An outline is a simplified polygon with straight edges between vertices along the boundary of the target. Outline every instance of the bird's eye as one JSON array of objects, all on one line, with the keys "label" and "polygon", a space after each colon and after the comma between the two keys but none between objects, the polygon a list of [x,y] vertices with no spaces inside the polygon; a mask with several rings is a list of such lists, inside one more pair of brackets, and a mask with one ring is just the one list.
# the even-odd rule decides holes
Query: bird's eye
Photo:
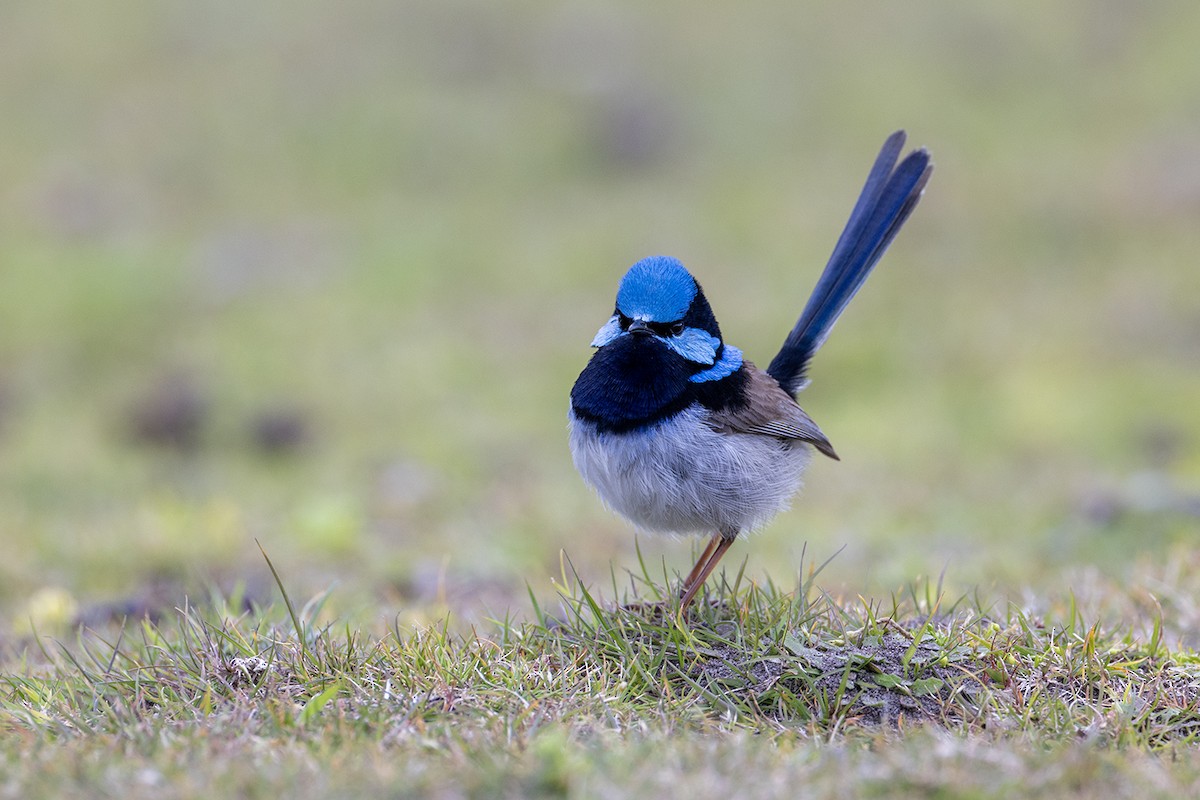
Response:
[{"label": "bird's eye", "polygon": [[659,322],[651,322],[646,325],[653,333],[660,337],[665,338],[669,336],[677,336],[684,330],[684,326],[682,322],[669,323]]},{"label": "bird's eye", "polygon": [[618,318],[618,323],[621,330],[627,330],[629,327],[632,321],[629,317],[623,314],[618,312],[617,316]]}]

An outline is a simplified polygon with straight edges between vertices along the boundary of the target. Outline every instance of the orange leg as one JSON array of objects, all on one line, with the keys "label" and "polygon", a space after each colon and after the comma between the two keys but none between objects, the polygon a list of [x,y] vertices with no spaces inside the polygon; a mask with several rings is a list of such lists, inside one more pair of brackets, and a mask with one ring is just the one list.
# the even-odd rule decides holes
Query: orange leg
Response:
[{"label": "orange leg", "polygon": [[732,545],[735,539],[716,534],[712,539],[694,568],[683,585],[684,593],[681,600],[680,611],[684,613],[705,581],[725,553]]},{"label": "orange leg", "polygon": [[703,568],[713,551],[718,546],[719,541],[722,537],[718,534],[711,539],[703,550],[695,564],[681,585],[681,591],[685,592],[695,583]]}]

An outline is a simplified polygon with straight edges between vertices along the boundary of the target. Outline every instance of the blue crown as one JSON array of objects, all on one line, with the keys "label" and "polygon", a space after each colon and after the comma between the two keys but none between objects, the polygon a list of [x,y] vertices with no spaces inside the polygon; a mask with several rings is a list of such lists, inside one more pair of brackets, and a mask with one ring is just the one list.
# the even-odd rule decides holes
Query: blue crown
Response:
[{"label": "blue crown", "polygon": [[621,281],[617,295],[616,305],[618,311],[628,317],[654,322],[672,322],[680,320],[685,316],[698,292],[697,282],[679,260],[664,256],[652,256],[639,261],[630,268]]}]

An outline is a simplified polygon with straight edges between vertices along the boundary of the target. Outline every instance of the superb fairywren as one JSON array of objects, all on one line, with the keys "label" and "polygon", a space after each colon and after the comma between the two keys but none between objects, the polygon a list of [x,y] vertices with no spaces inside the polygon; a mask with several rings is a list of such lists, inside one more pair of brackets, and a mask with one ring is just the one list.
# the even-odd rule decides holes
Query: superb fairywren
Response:
[{"label": "superb fairywren", "polygon": [[711,539],[682,585],[681,610],[686,608],[736,537],[765,523],[788,505],[799,484],[813,448],[834,459],[839,458],[825,435],[794,399],[806,383],[806,367],[921,197],[933,167],[926,149],[914,150],[897,165],[906,137],[900,130],[885,141],[835,249],[801,316],[765,372],[754,365],[735,347],[724,342],[716,318],[699,284],[678,260],[658,255],[635,263],[620,281],[614,312],[591,343],[598,348],[572,388],[569,417],[570,449],[577,469],[607,505],[639,527],[653,532],[713,534]]}]

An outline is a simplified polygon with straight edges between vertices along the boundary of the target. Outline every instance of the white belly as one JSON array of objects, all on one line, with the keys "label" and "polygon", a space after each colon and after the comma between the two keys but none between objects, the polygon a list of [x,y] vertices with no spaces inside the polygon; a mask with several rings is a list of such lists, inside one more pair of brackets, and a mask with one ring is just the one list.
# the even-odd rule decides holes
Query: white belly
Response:
[{"label": "white belly", "polygon": [[735,535],[762,525],[788,506],[799,485],[811,452],[808,445],[761,435],[718,433],[704,423],[704,409],[695,406],[644,430],[624,433],[598,433],[592,424],[569,414],[570,446],[575,466],[607,505],[639,527],[652,532],[683,534],[694,533]]}]

